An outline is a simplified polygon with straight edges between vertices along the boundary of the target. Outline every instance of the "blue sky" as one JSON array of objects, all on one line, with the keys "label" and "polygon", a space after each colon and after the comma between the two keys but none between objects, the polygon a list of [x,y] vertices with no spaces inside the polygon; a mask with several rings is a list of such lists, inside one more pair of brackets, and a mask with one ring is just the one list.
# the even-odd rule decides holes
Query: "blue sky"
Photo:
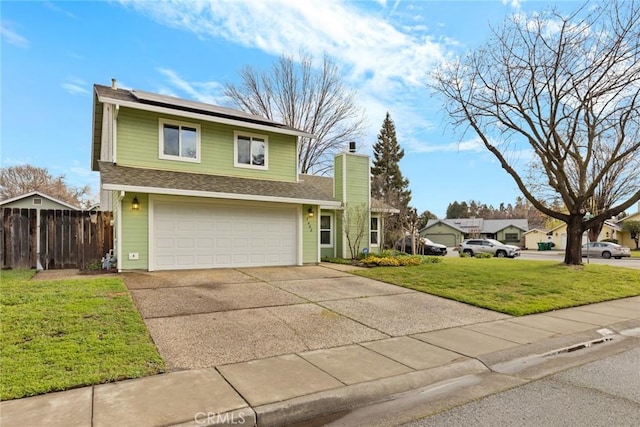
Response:
[{"label": "blue sky", "polygon": [[[0,129],[2,167],[25,163],[48,168],[53,175],[64,174],[68,183],[75,186],[89,184],[97,195],[99,176],[90,170],[92,84],[108,85],[114,76],[122,87],[155,92],[223,105],[222,86],[228,82],[238,82],[238,71],[245,65],[266,69],[282,53],[295,55],[302,49],[319,59],[325,51],[343,68],[345,84],[354,90],[367,121],[367,134],[358,143],[361,152],[370,153],[387,110],[395,123],[399,142],[406,152],[400,168],[410,182],[413,207],[444,217],[448,203],[473,199],[497,207],[501,202],[512,203],[519,194],[514,182],[470,134],[462,134],[450,126],[439,102],[426,87],[429,73],[439,61],[473,48],[488,38],[490,25],[497,25],[513,13],[529,13],[550,6],[548,2],[516,0],[458,1],[275,1],[221,1],[23,2],[1,1],[1,104]],[[580,3],[567,1],[558,4],[571,10]]]}]

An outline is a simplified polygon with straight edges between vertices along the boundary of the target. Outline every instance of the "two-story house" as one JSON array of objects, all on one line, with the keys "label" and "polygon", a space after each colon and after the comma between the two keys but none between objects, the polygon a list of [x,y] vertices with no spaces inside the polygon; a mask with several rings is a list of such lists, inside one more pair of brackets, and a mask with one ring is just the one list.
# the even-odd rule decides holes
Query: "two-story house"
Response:
[{"label": "two-story house", "polygon": [[[101,173],[101,208],[114,211],[114,247],[118,270],[154,270],[232,267],[300,265],[319,262],[322,256],[349,256],[348,243],[359,229],[362,234],[357,250],[376,251],[382,223],[382,208],[373,210],[370,195],[370,157],[350,152],[335,155],[334,177],[298,174],[298,137],[313,138],[310,134],[263,118],[227,108],[135,90],[118,89],[114,81],[111,87],[95,85],[93,101],[92,169]],[[355,215],[344,215],[357,207],[366,214],[360,221],[354,221]]]}]

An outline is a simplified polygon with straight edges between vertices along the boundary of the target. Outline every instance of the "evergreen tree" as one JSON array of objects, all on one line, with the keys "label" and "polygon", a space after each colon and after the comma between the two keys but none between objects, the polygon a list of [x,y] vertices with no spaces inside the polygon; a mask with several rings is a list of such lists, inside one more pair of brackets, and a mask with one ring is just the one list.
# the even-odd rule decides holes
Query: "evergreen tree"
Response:
[{"label": "evergreen tree", "polygon": [[395,129],[395,125],[388,111],[377,138],[377,143],[373,147],[374,152],[373,165],[371,169],[372,179],[371,189],[372,197],[382,201],[400,210],[399,214],[387,218],[385,222],[384,239],[385,245],[390,246],[404,234],[403,230],[407,224],[411,197],[411,192],[408,188],[409,183],[408,179],[404,178],[400,170],[399,161],[404,157],[404,151],[398,143]]}]

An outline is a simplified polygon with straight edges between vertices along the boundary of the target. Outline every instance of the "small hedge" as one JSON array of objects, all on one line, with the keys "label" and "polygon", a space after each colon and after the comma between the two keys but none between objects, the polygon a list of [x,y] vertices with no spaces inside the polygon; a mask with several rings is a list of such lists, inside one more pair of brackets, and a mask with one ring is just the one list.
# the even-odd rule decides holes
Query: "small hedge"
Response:
[{"label": "small hedge", "polygon": [[[489,258],[493,258],[493,255],[490,253],[476,253],[472,256],[475,258],[479,258],[484,259]],[[470,258],[470,257],[467,253],[461,252],[460,252],[459,256],[463,258]]]},{"label": "small hedge", "polygon": [[404,255],[396,256],[381,256],[373,254],[366,257],[360,261],[360,263],[369,266],[414,266],[431,263],[438,263],[442,262],[442,258],[434,257]]}]

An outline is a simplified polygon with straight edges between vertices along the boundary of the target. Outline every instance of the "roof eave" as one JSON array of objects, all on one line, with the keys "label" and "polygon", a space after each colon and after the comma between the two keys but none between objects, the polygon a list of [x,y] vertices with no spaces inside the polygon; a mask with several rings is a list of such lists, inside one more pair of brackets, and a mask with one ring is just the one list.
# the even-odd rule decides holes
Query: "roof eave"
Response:
[{"label": "roof eave", "polygon": [[335,201],[284,197],[235,193],[213,192],[198,190],[190,190],[170,188],[153,187],[113,184],[106,183],[101,187],[106,190],[133,192],[156,194],[188,196],[210,198],[267,202],[274,202],[296,204],[301,204],[320,205],[332,209],[336,209],[341,207],[341,202]]},{"label": "roof eave", "polygon": [[316,135],[294,129],[281,128],[264,124],[253,123],[239,119],[230,119],[202,113],[192,112],[161,106],[117,99],[102,95],[96,92],[98,97],[99,102],[112,104],[130,108],[167,114],[194,119],[210,122],[232,125],[251,129],[301,137],[316,139]]}]

